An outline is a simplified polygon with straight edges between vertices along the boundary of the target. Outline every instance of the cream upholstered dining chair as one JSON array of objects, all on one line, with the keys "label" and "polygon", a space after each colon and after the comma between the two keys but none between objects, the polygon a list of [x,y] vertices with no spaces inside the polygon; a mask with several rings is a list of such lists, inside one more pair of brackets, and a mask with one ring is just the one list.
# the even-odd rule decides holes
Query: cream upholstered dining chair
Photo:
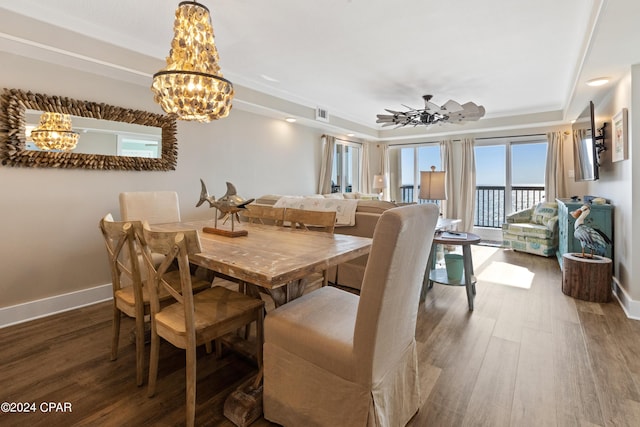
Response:
[{"label": "cream upholstered dining chair", "polygon": [[[155,392],[158,367],[160,337],[177,347],[186,350],[186,426],[193,426],[195,421],[196,371],[196,346],[208,343],[234,331],[256,321],[256,356],[258,367],[262,368],[262,355],[264,302],[221,286],[216,286],[196,294],[192,292],[192,278],[189,272],[188,256],[202,251],[196,230],[187,230],[171,232],[150,231],[148,224],[143,223],[144,244],[144,257],[150,279],[151,325],[151,351],[149,373],[148,396],[153,396]],[[163,278],[174,259],[178,262],[181,281],[181,293],[176,292]],[[169,292],[174,299],[174,303],[164,307],[159,305],[159,296],[162,291]],[[160,253],[165,257],[159,267],[155,266],[151,253]]]},{"label": "cream upholstered dining chair", "polygon": [[372,246],[365,272],[360,297],[333,287],[325,287],[303,296],[270,312],[265,321],[264,368],[264,415],[266,419],[285,426],[404,426],[418,410],[420,401],[417,356],[415,334],[420,290],[438,216],[438,207],[432,203],[395,208],[384,212],[375,228]]},{"label": "cream upholstered dining chair", "polygon": [[[150,224],[159,224],[164,223],[179,222],[181,218],[180,213],[178,195],[175,191],[139,191],[137,192],[123,192],[119,194],[119,199],[121,220],[126,221],[146,221]],[[142,269],[142,276],[146,278],[146,269]],[[207,279],[213,280],[213,276],[209,273]],[[156,257],[156,265],[160,258]]]},{"label": "cream upholstered dining chair", "polygon": [[[138,386],[143,385],[144,371],[144,344],[145,316],[150,313],[148,289],[142,278],[140,256],[130,256],[131,253],[140,253],[136,236],[142,234],[142,223],[138,221],[127,221],[115,222],[111,214],[108,214],[100,220],[99,226],[105,242],[112,279],[113,315],[111,360],[116,360],[118,355],[121,317],[123,314],[135,319],[136,371],[136,381]],[[180,279],[179,272],[175,271],[165,274],[165,279],[174,288],[180,291]],[[209,282],[194,279],[192,283],[195,292],[211,287]],[[170,296],[168,292],[163,292],[158,298],[163,304]]]},{"label": "cream upholstered dining chair", "polygon": [[[286,208],[284,215],[284,224],[289,223],[292,228],[301,228],[307,230],[320,231],[334,234],[336,213],[335,211],[318,211],[290,208]],[[326,286],[328,283],[328,270],[322,270],[322,287]]]},{"label": "cream upholstered dining chair", "polygon": [[143,192],[123,192],[119,194],[120,212],[122,221],[133,220],[146,221],[150,224],[155,224],[175,222],[180,222],[180,213],[178,196],[175,191],[151,191]]}]

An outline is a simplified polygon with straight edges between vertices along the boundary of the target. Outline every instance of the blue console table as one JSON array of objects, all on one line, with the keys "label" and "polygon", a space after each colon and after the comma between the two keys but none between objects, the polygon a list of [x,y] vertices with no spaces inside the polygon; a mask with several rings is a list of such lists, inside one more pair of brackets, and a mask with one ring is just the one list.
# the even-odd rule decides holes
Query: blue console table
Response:
[{"label": "blue console table", "polygon": [[[579,208],[585,203],[578,201],[574,201],[570,199],[556,199],[558,206],[559,243],[556,255],[561,268],[562,266],[564,253],[581,253],[582,249],[580,243],[574,236],[574,230],[575,220],[569,213]],[[613,241],[613,205],[609,204],[598,205],[594,204],[591,208],[590,214],[585,218],[585,224],[601,231]],[[609,245],[604,256],[613,260],[613,245]]]}]

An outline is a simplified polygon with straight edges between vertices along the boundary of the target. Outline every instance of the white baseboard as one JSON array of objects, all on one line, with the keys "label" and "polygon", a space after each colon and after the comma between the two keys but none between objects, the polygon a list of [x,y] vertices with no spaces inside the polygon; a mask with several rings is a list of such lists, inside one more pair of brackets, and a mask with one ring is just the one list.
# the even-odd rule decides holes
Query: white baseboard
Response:
[{"label": "white baseboard", "polygon": [[108,284],[59,295],[3,308],[0,308],[0,328],[52,315],[58,313],[90,305],[112,299],[112,284]]},{"label": "white baseboard", "polygon": [[616,277],[613,277],[613,291],[614,295],[617,299],[628,318],[636,320],[640,320],[640,301],[633,300],[627,293],[626,291],[620,284]]},{"label": "white baseboard", "polygon": [[[0,308],[0,328],[1,328],[52,315],[58,313],[90,305],[109,300],[112,298],[112,284],[106,284],[91,288],[55,296],[7,307]],[[615,277],[613,277],[613,291],[615,296],[628,318],[636,320],[640,320],[640,301],[633,300],[626,292]]]}]

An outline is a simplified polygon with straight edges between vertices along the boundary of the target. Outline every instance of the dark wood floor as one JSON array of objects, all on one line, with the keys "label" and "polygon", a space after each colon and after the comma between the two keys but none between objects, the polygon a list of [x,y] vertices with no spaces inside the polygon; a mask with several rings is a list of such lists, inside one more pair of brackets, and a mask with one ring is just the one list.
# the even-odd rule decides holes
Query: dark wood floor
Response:
[{"label": "dark wood floor", "polygon": [[[588,303],[567,297],[561,293],[561,273],[555,260],[487,247],[474,247],[474,261],[478,278],[475,312],[468,312],[464,288],[435,285],[420,308],[417,331],[423,404],[410,426],[640,426],[640,322],[628,320],[616,302],[606,304]],[[140,425],[174,426],[184,424],[184,353],[163,342],[156,397],[146,398],[146,387],[135,387],[134,345],[129,342],[128,331],[134,326],[132,321],[124,321],[118,361],[109,361],[111,310],[109,303],[104,303],[0,330],[0,402],[34,402],[39,410],[32,414],[0,414],[0,426]],[[250,361],[231,353],[220,359],[201,350],[198,361],[197,425],[233,426],[222,414],[223,401],[233,389],[257,371]],[[42,413],[41,402],[70,402],[72,413]],[[274,425],[260,418],[253,426]]]}]

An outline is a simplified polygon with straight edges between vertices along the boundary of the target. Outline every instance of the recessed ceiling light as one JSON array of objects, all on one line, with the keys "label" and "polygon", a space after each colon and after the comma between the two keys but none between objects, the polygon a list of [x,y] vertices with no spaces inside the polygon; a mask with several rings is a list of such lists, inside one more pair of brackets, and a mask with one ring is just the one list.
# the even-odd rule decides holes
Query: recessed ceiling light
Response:
[{"label": "recessed ceiling light", "polygon": [[296,122],[296,118],[291,117],[287,117],[285,120],[290,123],[292,123]]},{"label": "recessed ceiling light", "polygon": [[600,78],[595,78],[588,81],[587,80],[587,85],[592,86],[601,86],[606,84],[609,82],[609,78],[605,77],[598,77]]},{"label": "recessed ceiling light", "polygon": [[356,135],[353,133],[348,133],[347,135],[348,137],[352,137]]}]

